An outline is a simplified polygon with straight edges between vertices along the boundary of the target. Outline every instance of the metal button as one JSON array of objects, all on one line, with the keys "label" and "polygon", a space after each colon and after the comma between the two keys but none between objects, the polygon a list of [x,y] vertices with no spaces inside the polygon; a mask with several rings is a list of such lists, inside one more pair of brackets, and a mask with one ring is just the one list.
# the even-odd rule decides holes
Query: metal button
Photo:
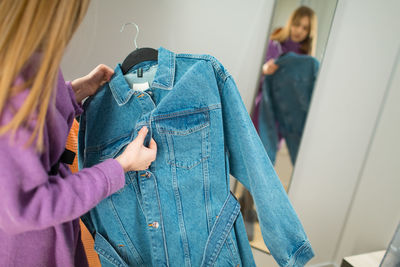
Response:
[{"label": "metal button", "polygon": [[147,226],[150,226],[156,229],[159,227],[159,223],[156,221],[152,223]]},{"label": "metal button", "polygon": [[142,177],[150,178],[151,177],[151,173],[149,172],[145,172],[147,173],[141,174],[141,178]]}]

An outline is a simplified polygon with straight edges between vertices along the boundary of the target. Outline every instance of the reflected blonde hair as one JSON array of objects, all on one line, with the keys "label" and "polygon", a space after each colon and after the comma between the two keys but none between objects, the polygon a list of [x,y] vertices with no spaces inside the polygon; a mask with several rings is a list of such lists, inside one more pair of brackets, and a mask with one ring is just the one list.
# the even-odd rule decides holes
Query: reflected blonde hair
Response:
[{"label": "reflected blonde hair", "polygon": [[270,40],[276,40],[282,43],[287,40],[290,36],[290,30],[293,24],[299,23],[303,17],[308,17],[310,21],[310,27],[308,35],[305,40],[301,41],[301,51],[306,54],[310,55],[315,56],[316,43],[317,35],[317,17],[315,13],[311,8],[305,6],[301,6],[295,10],[291,15],[288,20],[285,26],[274,31],[271,35]]},{"label": "reflected blonde hair", "polygon": [[[15,113],[11,121],[5,125],[0,126],[0,136],[10,131],[14,134],[18,128],[26,126],[32,114],[37,114],[35,128],[27,144],[31,145],[35,140],[36,148],[39,152],[43,151],[43,140],[45,120],[50,100],[58,73],[59,67],[65,48],[87,11],[89,0],[1,0],[0,5],[0,117],[3,112],[8,99],[23,89],[30,88],[29,93],[21,107]],[[38,52],[40,53],[40,62],[33,75],[26,80],[22,87],[14,84],[15,80],[29,62],[33,55]]]}]

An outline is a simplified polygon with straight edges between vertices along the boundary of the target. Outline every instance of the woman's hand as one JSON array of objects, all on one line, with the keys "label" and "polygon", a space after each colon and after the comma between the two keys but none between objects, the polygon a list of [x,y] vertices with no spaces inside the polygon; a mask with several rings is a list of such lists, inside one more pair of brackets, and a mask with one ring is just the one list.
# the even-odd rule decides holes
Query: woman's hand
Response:
[{"label": "woman's hand", "polygon": [[110,80],[114,72],[111,68],[103,64],[100,64],[86,76],[79,78],[71,82],[72,87],[75,93],[75,98],[79,104],[83,99],[96,93],[99,87]]},{"label": "woman's hand", "polygon": [[264,75],[271,75],[275,73],[275,72],[279,67],[279,66],[275,64],[275,60],[274,59],[270,59],[263,65],[262,70]]},{"label": "woman's hand", "polygon": [[146,136],[148,132],[147,127],[143,127],[138,133],[138,135],[126,148],[121,155],[119,155],[116,159],[122,166],[125,172],[131,171],[135,171],[144,170],[148,169],[150,165],[156,158],[157,151],[157,147],[156,143],[152,137],[148,148],[143,145]]}]

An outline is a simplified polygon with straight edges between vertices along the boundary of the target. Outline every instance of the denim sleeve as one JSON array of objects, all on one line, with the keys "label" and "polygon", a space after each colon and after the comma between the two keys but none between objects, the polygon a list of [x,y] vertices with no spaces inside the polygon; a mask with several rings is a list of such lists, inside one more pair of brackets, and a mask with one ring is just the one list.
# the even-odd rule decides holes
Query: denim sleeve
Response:
[{"label": "denim sleeve", "polygon": [[272,255],[280,266],[304,266],[314,255],[313,251],[301,224],[273,167],[269,159],[244,105],[235,83],[231,76],[227,76],[221,92],[221,96],[224,130],[225,145],[227,150],[231,174],[243,184],[253,196],[259,219],[263,238]]}]

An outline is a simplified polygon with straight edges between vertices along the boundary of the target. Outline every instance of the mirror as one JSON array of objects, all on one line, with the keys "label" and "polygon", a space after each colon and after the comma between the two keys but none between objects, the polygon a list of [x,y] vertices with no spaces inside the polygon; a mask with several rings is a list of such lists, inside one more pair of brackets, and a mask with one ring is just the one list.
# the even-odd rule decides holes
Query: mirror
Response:
[{"label": "mirror", "polygon": [[[312,97],[314,87],[323,57],[337,3],[337,0],[276,0],[274,10],[263,57],[258,86],[255,90],[255,97],[251,114],[252,119],[270,159],[273,164],[285,190],[288,191],[299,148],[302,135]],[[255,248],[268,253],[268,249],[263,242],[256,212],[251,195],[240,183],[236,182],[234,192],[240,203],[250,244]]]}]

